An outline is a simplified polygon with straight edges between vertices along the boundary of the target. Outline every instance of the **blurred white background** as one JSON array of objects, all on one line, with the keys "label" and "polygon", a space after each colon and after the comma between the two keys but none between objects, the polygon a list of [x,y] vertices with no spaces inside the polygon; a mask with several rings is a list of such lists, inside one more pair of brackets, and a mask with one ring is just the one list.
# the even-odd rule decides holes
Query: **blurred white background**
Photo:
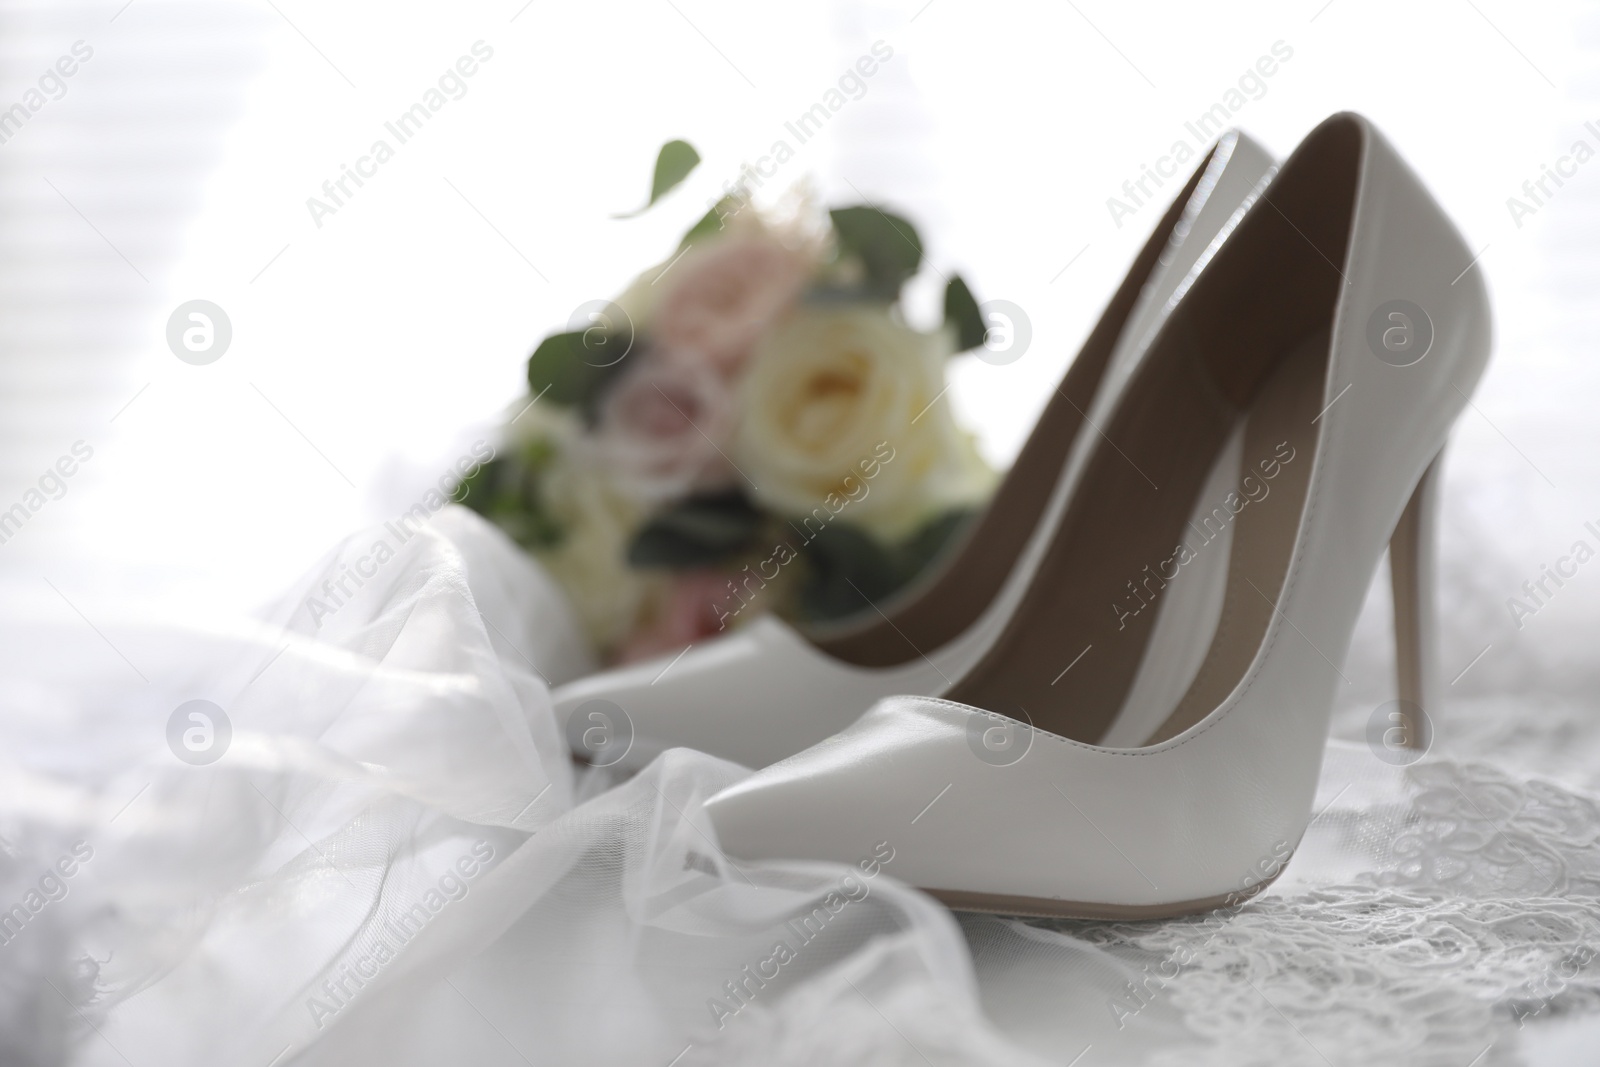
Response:
[{"label": "blurred white background", "polygon": [[[1327,113],[1349,108],[1371,115],[1424,177],[1481,256],[1498,314],[1497,358],[1458,431],[1449,473],[1450,675],[1492,645],[1456,688],[1535,679],[1600,617],[1600,566],[1516,631],[1503,602],[1600,518],[1592,294],[1600,277],[1600,161],[1586,164],[1519,226],[1506,205],[1580,138],[1600,149],[1600,15],[1577,6],[1492,0],[1069,4],[940,0],[822,6],[678,0],[572,5],[539,0],[318,4],[302,0],[50,2],[0,3],[0,108],[9,107],[79,40],[94,50],[66,86],[0,146],[0,511],[81,439],[95,456],[0,552],[9,597],[86,605],[118,594],[159,589],[165,605],[245,606],[273,594],[345,532],[401,508],[522,396],[525,355],[583,301],[611,296],[662,257],[744,162],[755,162],[877,40],[894,56],[773,182],[811,179],[832,204],[879,198],[916,220],[935,266],[962,271],[981,299],[1005,298],[1027,309],[1035,340],[1021,361],[997,368],[965,356],[951,396],[995,464],[1006,463],[1160,210],[1146,206],[1117,227],[1106,202],[1179,139],[1199,147],[1185,125],[1218,103],[1265,54],[1290,52],[1232,120],[1282,156]],[[305,204],[376,140],[478,41],[493,57],[320,228]],[[190,367],[167,350],[164,325],[176,305],[202,297],[232,318],[233,344],[217,363]],[[687,184],[641,219],[610,218],[643,202],[657,146],[686,137],[706,159]],[[941,281],[930,273],[916,292],[929,314]]]}]

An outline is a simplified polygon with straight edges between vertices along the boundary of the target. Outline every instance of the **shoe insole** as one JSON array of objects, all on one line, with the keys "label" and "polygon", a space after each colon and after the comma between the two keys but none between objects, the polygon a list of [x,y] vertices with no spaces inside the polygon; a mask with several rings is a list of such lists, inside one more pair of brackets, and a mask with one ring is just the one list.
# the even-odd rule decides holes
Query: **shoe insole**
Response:
[{"label": "shoe insole", "polygon": [[1309,479],[1328,345],[1325,329],[1250,361],[1256,381],[1219,382],[1211,372],[1219,354],[1206,352],[1181,330],[1168,340],[1159,364],[1146,367],[1085,470],[1071,505],[1025,599],[993,649],[950,693],[950,698],[1018,718],[1075,740],[1137,747],[1181,732],[1217,706],[1247,669],[1271,618],[1289,561]]},{"label": "shoe insole", "polygon": [[1234,525],[1231,504],[1250,498],[1241,496],[1245,419],[1241,418],[1228,438],[1183,531],[1181,545],[1141,586],[1140,597],[1148,600],[1137,610],[1157,612],[1156,621],[1133,683],[1109,730],[1098,743],[1108,747],[1139,747],[1168,718],[1190,686],[1201,667],[1220,620],[1226,592]]},{"label": "shoe insole", "polygon": [[1321,332],[1306,341],[1267,378],[1243,426],[1242,445],[1245,466],[1240,471],[1241,509],[1233,520],[1222,600],[1203,658],[1181,698],[1164,721],[1143,743],[1153,745],[1183,732],[1214,710],[1242,679],[1256,655],[1275,612],[1290,565],[1309,484],[1317,430],[1313,420],[1318,417],[1325,390],[1324,377],[1330,335]]}]

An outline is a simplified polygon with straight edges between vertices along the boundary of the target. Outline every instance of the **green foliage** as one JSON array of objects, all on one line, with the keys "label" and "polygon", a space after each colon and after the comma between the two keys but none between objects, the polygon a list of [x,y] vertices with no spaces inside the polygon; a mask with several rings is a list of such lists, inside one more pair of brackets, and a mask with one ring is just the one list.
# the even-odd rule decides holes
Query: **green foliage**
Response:
[{"label": "green foliage", "polygon": [[958,274],[951,277],[946,287],[944,298],[944,320],[946,325],[955,327],[957,334],[957,352],[964,352],[981,346],[985,340],[987,329],[977,302],[966,283]]},{"label": "green foliage", "polygon": [[639,568],[686,569],[713,565],[730,559],[756,546],[765,518],[740,491],[689,498],[656,515],[641,528],[628,548],[628,563]]},{"label": "green foliage", "polygon": [[870,604],[893,592],[897,586],[890,554],[877,540],[858,527],[848,523],[835,521],[822,529],[800,550],[809,565],[799,592],[798,608],[802,617],[811,620],[836,619],[871,609]]},{"label": "green foliage", "polygon": [[618,215],[614,218],[632,218],[642,214],[683,181],[701,161],[699,154],[687,141],[673,140],[662,145],[657,157],[649,200],[644,206],[633,212]]},{"label": "green foliage", "polygon": [[681,248],[705,239],[719,232],[724,228],[725,220],[738,213],[743,206],[743,202],[734,196],[724,196],[685,233],[679,244]]},{"label": "green foliage", "polygon": [[895,559],[897,573],[905,584],[910,582],[938,561],[947,549],[952,548],[977,514],[976,510],[968,508],[953,508],[938,515],[926,522],[896,548]]},{"label": "green foliage", "polygon": [[530,357],[527,366],[527,377],[531,392],[539,401],[580,408],[591,415],[601,393],[623,366],[623,360],[608,349],[610,345],[623,346],[632,340],[621,335],[601,335],[594,327],[588,331],[576,331],[553,334],[540,343]]},{"label": "green foliage", "polygon": [[952,509],[924,523],[906,540],[888,547],[852,523],[835,521],[822,529],[800,550],[808,565],[799,593],[798,614],[807,621],[828,621],[874,610],[873,606],[907,585],[931,566],[954,541],[975,513],[969,509]]},{"label": "green foliage", "polygon": [[550,548],[560,544],[565,531],[544,505],[540,485],[542,473],[553,455],[553,450],[543,442],[537,442],[518,452],[497,457],[480,466],[472,476],[464,480],[465,496],[459,498],[462,503],[495,524],[520,545],[530,550]]},{"label": "green foliage", "polygon": [[911,222],[872,206],[856,206],[832,210],[830,214],[842,254],[860,260],[865,272],[865,286],[868,296],[887,301],[896,300],[903,282],[916,273],[921,263],[923,246]]}]

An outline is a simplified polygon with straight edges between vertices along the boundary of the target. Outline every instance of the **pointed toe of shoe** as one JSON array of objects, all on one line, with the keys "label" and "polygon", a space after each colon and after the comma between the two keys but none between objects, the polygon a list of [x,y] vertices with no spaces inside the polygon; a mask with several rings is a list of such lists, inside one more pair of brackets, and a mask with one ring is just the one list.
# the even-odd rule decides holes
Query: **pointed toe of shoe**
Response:
[{"label": "pointed toe of shoe", "polygon": [[722,790],[705,804],[720,846],[734,862],[788,859],[854,864],[877,855],[891,875],[960,909],[1091,918],[1151,918],[1213,908],[1269,870],[1275,872],[1298,838],[1299,803],[1264,808],[1235,787],[1208,785],[1208,775],[1190,774],[1190,761],[1215,762],[1218,748],[1202,738],[1139,752],[1103,749],[1067,740],[981,709],[936,699],[897,696],[880,702],[847,730]]},{"label": "pointed toe of shoe", "polygon": [[809,751],[753,775],[713,796],[704,806],[724,850],[729,856],[746,860],[805,859],[835,860],[850,854],[853,837],[850,821],[841,820],[836,795],[830,792],[830,776],[822,772],[813,773]]},{"label": "pointed toe of shoe", "polygon": [[917,800],[922,784],[937,776],[937,737],[951,731],[948,723],[916,713],[917,699],[900,697],[883,699],[848,728],[799,753],[761,770],[710,798],[705,808],[726,854],[744,860],[798,859],[853,863],[904,836],[926,799]]}]

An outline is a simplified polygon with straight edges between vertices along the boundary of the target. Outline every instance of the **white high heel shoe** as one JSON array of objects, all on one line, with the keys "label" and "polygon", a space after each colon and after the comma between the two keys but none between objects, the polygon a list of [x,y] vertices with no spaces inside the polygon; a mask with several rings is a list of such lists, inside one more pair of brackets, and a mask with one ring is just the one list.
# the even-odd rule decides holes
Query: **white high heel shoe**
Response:
[{"label": "white high heel shoe", "polygon": [[1102,409],[1132,374],[1154,330],[1168,313],[1179,285],[1230,227],[1270,173],[1273,163],[1268,153],[1243,134],[1230,132],[1208,154],[1156,228],[1049,404],[986,511],[934,578],[873,614],[864,625],[807,635],[771,616],[682,652],[604,672],[558,687],[554,693],[558,721],[564,722],[576,756],[598,763],[640,767],[667,747],[691,747],[750,766],[766,766],[843,729],[881,698],[894,693],[940,694],[960,680],[991,646],[1020,602],[1066,499],[1063,475],[1069,455],[1095,433],[1079,433],[1087,412]]},{"label": "white high heel shoe", "polygon": [[[1205,910],[1248,897],[1280,872],[1308,824],[1334,693],[1367,582],[1387,544],[1393,553],[1403,696],[1426,707],[1431,638],[1425,601],[1438,454],[1488,359],[1490,325],[1486,294],[1469,249],[1387,141],[1362,117],[1333,116],[1311,133],[1182,298],[1103,428],[1107,438],[1074,473],[1073,503],[1006,632],[945,699],[886,698],[847,730],[714,796],[706,808],[730,857],[848,861],[886,839],[896,850],[896,874],[956,908],[1092,918],[1152,918]],[[1196,513],[1230,534],[1218,609],[1193,614],[1210,638],[1204,655],[1140,741],[1121,748],[1097,745],[1131,690],[1168,584],[1218,546],[1211,529],[1191,526]],[[1234,490],[1210,512],[1194,503],[1222,456]]]}]

